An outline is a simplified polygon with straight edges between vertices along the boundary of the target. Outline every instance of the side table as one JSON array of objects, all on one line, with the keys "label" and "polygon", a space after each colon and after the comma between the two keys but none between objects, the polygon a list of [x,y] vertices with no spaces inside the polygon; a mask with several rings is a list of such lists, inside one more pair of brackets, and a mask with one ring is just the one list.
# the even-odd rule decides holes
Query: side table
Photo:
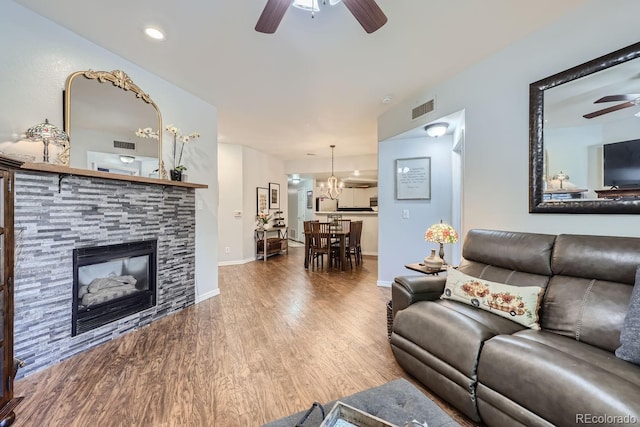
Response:
[{"label": "side table", "polygon": [[439,270],[430,270],[423,264],[425,263],[414,263],[410,264],[405,264],[405,268],[425,274],[433,275],[437,275],[442,272],[446,272],[446,268],[444,266]]}]

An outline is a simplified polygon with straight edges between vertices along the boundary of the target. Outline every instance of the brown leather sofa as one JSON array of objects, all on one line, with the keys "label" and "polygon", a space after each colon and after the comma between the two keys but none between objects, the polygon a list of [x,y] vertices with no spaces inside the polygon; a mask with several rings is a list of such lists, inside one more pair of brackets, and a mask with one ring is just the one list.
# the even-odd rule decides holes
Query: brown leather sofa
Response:
[{"label": "brown leather sofa", "polygon": [[489,426],[544,426],[640,424],[640,366],[618,359],[613,352],[620,346],[620,334],[634,285],[636,269],[640,264],[640,238],[569,235],[552,235],[472,229],[466,236],[463,247],[463,260],[457,269],[468,275],[496,282],[520,286],[540,286],[545,288],[539,312],[540,330],[529,329],[508,319],[457,301],[441,298],[447,277],[423,275],[396,277],[392,289],[393,327],[391,344],[394,355],[400,365],[428,388],[475,421],[480,421]]}]

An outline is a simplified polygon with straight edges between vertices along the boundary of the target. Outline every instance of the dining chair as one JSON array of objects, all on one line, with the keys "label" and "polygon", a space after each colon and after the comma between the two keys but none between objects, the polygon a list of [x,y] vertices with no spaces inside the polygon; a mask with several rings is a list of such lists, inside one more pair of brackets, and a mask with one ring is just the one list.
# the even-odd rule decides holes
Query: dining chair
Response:
[{"label": "dining chair", "polygon": [[[331,255],[332,263],[335,262],[337,268],[342,268],[342,263],[346,261],[348,249],[348,244],[349,234],[341,237],[334,234],[332,237],[332,250]],[[338,225],[334,224],[335,232],[346,233],[350,233],[351,223],[351,219],[340,219],[337,224]],[[344,258],[343,260],[340,251],[340,241],[342,238],[345,239],[345,251]]]},{"label": "dining chair", "polygon": [[[305,247],[308,249],[305,255],[305,267],[309,265],[312,260],[312,253],[311,249],[313,244],[312,240],[313,240],[311,225],[311,223],[315,222],[319,222],[319,220],[309,220],[303,222],[303,227],[305,243]],[[309,244],[306,243],[309,242]]]},{"label": "dining chair", "polygon": [[314,260],[316,268],[321,261],[322,268],[324,268],[324,256],[328,256],[328,261],[329,267],[331,262],[330,256],[331,252],[331,244],[330,223],[318,222],[310,222],[311,230],[311,234],[312,238],[311,243],[311,265],[314,270]]},{"label": "dining chair", "polygon": [[346,252],[346,257],[348,258],[351,268],[353,268],[353,264],[351,259],[351,255],[353,255],[356,261],[356,267],[362,262],[360,244],[362,229],[363,221],[352,221],[350,225],[350,229],[348,239],[348,246]]}]

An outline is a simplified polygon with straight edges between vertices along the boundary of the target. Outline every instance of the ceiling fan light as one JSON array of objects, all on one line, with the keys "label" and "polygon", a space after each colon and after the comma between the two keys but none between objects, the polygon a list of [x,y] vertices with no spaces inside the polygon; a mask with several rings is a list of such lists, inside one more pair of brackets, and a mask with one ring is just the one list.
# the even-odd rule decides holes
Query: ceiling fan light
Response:
[{"label": "ceiling fan light", "polygon": [[428,136],[436,138],[441,136],[445,134],[448,128],[448,123],[440,122],[439,123],[435,123],[425,126],[425,130]]},{"label": "ceiling fan light", "polygon": [[308,11],[318,12],[320,9],[319,10],[318,0],[294,0],[293,5],[294,7]]},{"label": "ceiling fan light", "polygon": [[330,0],[330,5],[333,6],[341,2],[343,0]]}]

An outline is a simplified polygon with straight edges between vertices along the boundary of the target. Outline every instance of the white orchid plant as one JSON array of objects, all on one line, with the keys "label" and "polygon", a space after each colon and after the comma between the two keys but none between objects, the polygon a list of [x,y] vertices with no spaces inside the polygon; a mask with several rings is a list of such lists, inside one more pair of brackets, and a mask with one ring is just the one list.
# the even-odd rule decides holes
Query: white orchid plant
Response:
[{"label": "white orchid plant", "polygon": [[[172,125],[169,125],[164,129],[168,132],[173,136],[173,150],[174,166],[174,170],[182,172],[187,170],[187,168],[181,164],[182,157],[185,144],[201,136],[198,132],[193,132],[189,134],[182,134],[179,128]],[[179,155],[176,162],[176,156],[177,142],[180,142],[181,144]]]},{"label": "white orchid plant", "polygon": [[139,128],[135,133],[135,135],[141,138],[159,139],[159,134],[151,128],[149,127],[143,129]]}]

